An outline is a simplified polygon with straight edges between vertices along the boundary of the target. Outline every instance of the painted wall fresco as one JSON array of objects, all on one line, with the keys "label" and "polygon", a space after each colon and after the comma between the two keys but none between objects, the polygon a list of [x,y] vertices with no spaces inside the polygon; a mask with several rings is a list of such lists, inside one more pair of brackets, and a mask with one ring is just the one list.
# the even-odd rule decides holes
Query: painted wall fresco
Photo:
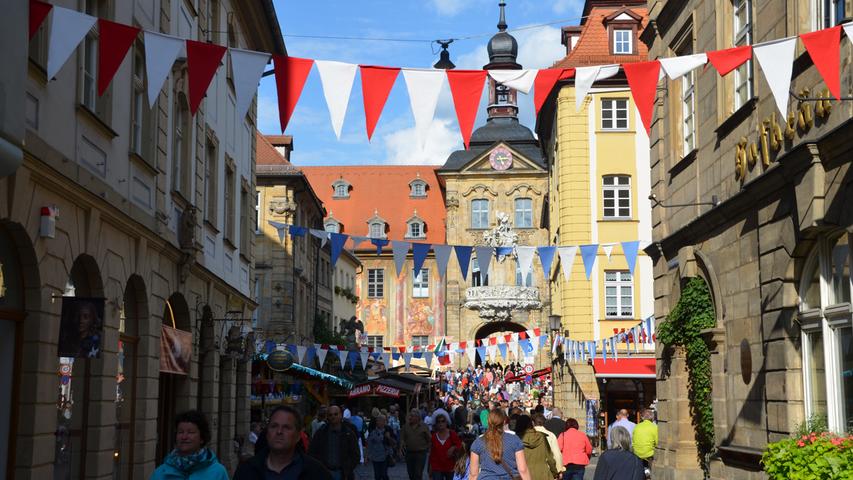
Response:
[{"label": "painted wall fresco", "polygon": [[384,333],[387,328],[388,322],[388,310],[387,299],[383,298],[378,298],[374,299],[366,299],[361,302],[362,306],[359,310],[361,318],[365,325],[366,332],[370,334],[379,334]]}]

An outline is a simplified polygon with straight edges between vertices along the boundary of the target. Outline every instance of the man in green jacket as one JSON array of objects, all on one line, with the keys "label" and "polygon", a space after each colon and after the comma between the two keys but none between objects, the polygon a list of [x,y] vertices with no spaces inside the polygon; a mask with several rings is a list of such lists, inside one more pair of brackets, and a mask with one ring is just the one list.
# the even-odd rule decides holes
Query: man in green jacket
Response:
[{"label": "man in green jacket", "polygon": [[652,421],[654,418],[654,412],[650,409],[644,409],[641,416],[642,420],[634,429],[632,437],[632,445],[635,455],[645,462],[651,467],[656,446],[658,442],[658,426]]}]

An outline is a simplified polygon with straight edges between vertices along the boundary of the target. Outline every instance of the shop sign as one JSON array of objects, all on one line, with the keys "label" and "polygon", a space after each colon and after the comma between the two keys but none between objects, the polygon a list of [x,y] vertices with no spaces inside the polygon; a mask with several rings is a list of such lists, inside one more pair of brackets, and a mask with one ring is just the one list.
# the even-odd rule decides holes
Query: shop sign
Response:
[{"label": "shop sign", "polygon": [[350,398],[354,398],[370,394],[371,392],[371,385],[365,384],[366,385],[361,385],[354,388],[349,392],[348,397]]},{"label": "shop sign", "polygon": [[399,398],[400,394],[400,390],[397,388],[384,385],[376,385],[375,391],[377,395],[380,395],[395,398]]},{"label": "shop sign", "polygon": [[276,350],[268,355],[267,359],[267,363],[270,369],[276,371],[284,371],[290,368],[293,364],[293,357],[291,353],[285,350]]}]

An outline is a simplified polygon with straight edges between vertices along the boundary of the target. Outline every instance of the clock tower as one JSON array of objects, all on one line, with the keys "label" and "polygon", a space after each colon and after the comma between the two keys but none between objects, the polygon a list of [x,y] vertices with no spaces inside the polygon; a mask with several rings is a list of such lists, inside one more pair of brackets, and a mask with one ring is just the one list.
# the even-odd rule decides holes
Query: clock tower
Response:
[{"label": "clock tower", "polygon": [[[489,70],[496,69],[517,70],[523,67],[516,62],[518,50],[518,44],[515,38],[506,32],[507,26],[505,12],[506,3],[502,0],[499,4],[500,10],[500,18],[497,26],[499,31],[490,40],[487,47],[490,62],[482,68]],[[489,119],[502,117],[517,118],[518,111],[517,102],[517,91],[498,83],[493,78],[489,77],[489,96],[488,115]]]}]

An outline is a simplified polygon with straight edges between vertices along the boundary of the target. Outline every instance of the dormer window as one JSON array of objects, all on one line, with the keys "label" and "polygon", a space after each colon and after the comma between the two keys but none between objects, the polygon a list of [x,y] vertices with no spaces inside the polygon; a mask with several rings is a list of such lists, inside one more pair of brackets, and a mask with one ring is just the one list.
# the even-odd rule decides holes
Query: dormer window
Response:
[{"label": "dormer window", "polygon": [[414,214],[407,222],[407,227],[406,238],[417,239],[421,239],[426,237],[426,225],[423,219],[417,216],[417,210]]},{"label": "dormer window", "polygon": [[371,238],[377,238],[382,239],[386,238],[386,228],[387,222],[382,218],[378,215],[378,211],[374,211],[374,216],[367,220],[368,226],[368,236]]},{"label": "dormer window", "polygon": [[632,30],[620,30],[614,30],[613,46],[614,54],[633,54],[632,41]]},{"label": "dormer window", "polygon": [[410,182],[410,197],[417,198],[423,198],[427,196],[426,192],[427,188],[427,184],[424,180],[420,179],[418,174],[418,177]]},{"label": "dormer window", "polygon": [[638,55],[638,50],[636,44],[636,40],[642,27],[642,17],[627,7],[623,7],[604,18],[603,22],[608,33],[611,54],[616,55]]},{"label": "dormer window", "polygon": [[351,184],[342,178],[341,178],[332,183],[333,191],[333,198],[349,198],[349,193],[351,188]]},{"label": "dormer window", "polygon": [[324,229],[326,232],[341,233],[342,228],[342,224],[336,219],[332,216],[331,211],[329,216],[324,222]]}]

